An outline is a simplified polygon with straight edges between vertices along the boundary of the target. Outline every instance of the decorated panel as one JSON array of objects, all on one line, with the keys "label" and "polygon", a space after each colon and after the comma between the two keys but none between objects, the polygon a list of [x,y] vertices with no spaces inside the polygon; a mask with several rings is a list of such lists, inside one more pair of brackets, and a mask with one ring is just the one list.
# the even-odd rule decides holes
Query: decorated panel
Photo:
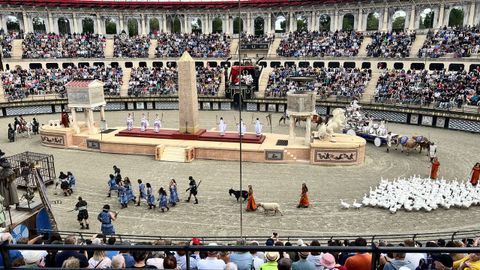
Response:
[{"label": "decorated panel", "polygon": [[451,119],[450,118],[448,127],[451,129],[453,129],[467,131],[480,133],[480,122],[466,120],[456,119]]},{"label": "decorated panel", "polygon": [[42,114],[48,113],[52,113],[52,107],[50,106],[31,106],[27,107],[18,107],[6,108],[6,116],[23,115]]}]

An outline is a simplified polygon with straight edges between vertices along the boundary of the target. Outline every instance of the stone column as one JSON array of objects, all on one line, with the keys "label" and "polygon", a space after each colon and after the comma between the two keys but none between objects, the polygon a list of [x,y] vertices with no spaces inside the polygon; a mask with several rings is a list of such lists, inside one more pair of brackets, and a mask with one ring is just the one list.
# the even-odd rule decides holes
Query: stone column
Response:
[{"label": "stone column", "polygon": [[141,31],[141,35],[145,35],[147,34],[146,31],[146,25],[145,21],[146,19],[144,14],[142,14],[141,17],[141,27],[142,27]]},{"label": "stone column", "polygon": [[296,30],[296,22],[295,13],[290,12],[289,15],[289,26],[288,31],[291,32],[292,32]]},{"label": "stone column", "polygon": [[24,32],[26,33],[30,32],[29,25],[29,23],[26,12],[24,11],[22,11],[23,23],[24,28]]},{"label": "stone column", "polygon": [[199,131],[197,86],[196,79],[195,62],[188,52],[184,52],[182,56],[178,61],[178,87],[179,109],[179,132],[193,134]]},{"label": "stone column", "polygon": [[386,32],[388,29],[388,16],[389,14],[388,7],[385,7],[384,12],[383,18],[382,27],[381,31]]},{"label": "stone column", "polygon": [[166,33],[167,31],[167,19],[166,14],[162,14],[162,32]]},{"label": "stone column", "polygon": [[184,25],[183,32],[186,33],[190,33],[190,32],[188,28],[189,23],[188,20],[188,15],[186,14],[184,14]]},{"label": "stone column", "polygon": [[307,116],[306,123],[305,141],[304,144],[308,146],[309,144],[310,146],[311,130],[311,117],[309,116]]},{"label": "stone column", "polygon": [[269,13],[267,17],[266,28],[266,34],[270,34],[272,31],[271,23],[272,21],[271,13]]},{"label": "stone column", "polygon": [[76,134],[80,133],[80,129],[79,129],[77,117],[76,110],[75,108],[70,108],[71,112],[73,125],[72,126],[74,130],[75,135]]},{"label": "stone column", "polygon": [[85,110],[89,111],[88,112],[88,120],[87,120],[89,124],[89,134],[93,134],[96,133],[96,129],[94,123],[94,119],[93,110],[94,109],[90,108]]},{"label": "stone column", "polygon": [[75,33],[79,33],[80,31],[78,29],[78,25],[77,16],[75,15],[78,15],[74,12],[72,15],[73,27],[73,32]]},{"label": "stone column", "polygon": [[253,34],[254,31],[252,31],[252,19],[251,12],[249,12],[247,13],[246,28],[244,32],[246,32],[248,34]]},{"label": "stone column", "polygon": [[443,19],[444,17],[445,7],[444,3],[441,3],[440,8],[437,24],[437,27],[435,28],[440,28],[444,26]]},{"label": "stone column", "polygon": [[120,14],[119,18],[120,28],[118,32],[121,33],[124,29],[125,31],[124,26],[124,18],[123,14]]},{"label": "stone column", "polygon": [[97,26],[96,33],[102,35],[103,35],[102,23],[101,17],[97,12],[96,14],[96,18]]},{"label": "stone column", "polygon": [[211,30],[209,28],[211,24],[211,23],[209,19],[209,14],[206,14],[204,17],[204,21],[202,23],[202,32],[205,33],[211,33]]},{"label": "stone column", "polygon": [[409,25],[408,30],[414,30],[415,28],[415,5],[412,5],[411,10],[411,12],[409,20]]},{"label": "stone column", "polygon": [[469,11],[468,25],[473,26],[475,24],[474,20],[476,11],[475,2],[476,1],[472,0],[471,5]]},{"label": "stone column", "polygon": [[[6,30],[6,25],[4,25],[4,15],[2,14],[0,14],[0,28],[4,28],[2,29]],[[47,23],[48,25],[48,22]]]},{"label": "stone column", "polygon": [[105,106],[106,105],[100,107],[100,117],[101,121],[105,121],[106,120],[105,115]]},{"label": "stone column", "polygon": [[51,12],[48,12],[47,15],[48,27],[48,31],[50,32],[54,32],[54,27],[53,20]]},{"label": "stone column", "polygon": [[339,30],[339,17],[338,10],[335,10],[334,17],[334,27],[333,31]]},{"label": "stone column", "polygon": [[363,23],[363,12],[362,8],[359,8],[358,14],[357,25],[357,31],[362,31]]},{"label": "stone column", "polygon": [[312,11],[311,15],[310,26],[310,31],[316,31],[314,30],[318,27],[316,26],[317,20],[317,16],[315,15],[317,15],[315,11]]},{"label": "stone column", "polygon": [[290,117],[289,124],[289,136],[288,143],[289,145],[293,145],[295,141],[295,117],[291,115]]}]

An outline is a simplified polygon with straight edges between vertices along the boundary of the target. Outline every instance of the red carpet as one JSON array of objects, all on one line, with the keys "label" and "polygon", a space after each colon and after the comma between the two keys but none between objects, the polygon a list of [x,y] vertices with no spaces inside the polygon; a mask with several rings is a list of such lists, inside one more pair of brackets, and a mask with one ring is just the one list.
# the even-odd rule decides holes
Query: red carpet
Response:
[{"label": "red carpet", "polygon": [[[219,136],[219,132],[208,132],[204,129],[201,129],[194,134],[185,134],[181,133],[177,130],[169,130],[163,129],[157,133],[152,129],[148,129],[143,132],[138,128],[134,128],[129,131],[125,129],[116,134],[116,136],[131,137],[137,137],[152,138],[165,139],[188,140],[212,141],[221,142],[240,142],[240,137],[238,133],[228,132],[223,136]],[[242,138],[242,142],[245,143],[261,144],[265,140],[265,136],[258,137],[254,134],[245,134]]]}]

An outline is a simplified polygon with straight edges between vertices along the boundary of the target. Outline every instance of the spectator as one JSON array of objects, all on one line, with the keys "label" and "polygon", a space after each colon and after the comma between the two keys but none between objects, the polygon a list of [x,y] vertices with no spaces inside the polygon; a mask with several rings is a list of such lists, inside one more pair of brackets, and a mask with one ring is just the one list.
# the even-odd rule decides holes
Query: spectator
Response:
[{"label": "spectator", "polygon": [[76,269],[81,268],[81,263],[79,259],[75,257],[69,257],[69,258],[65,260],[62,264],[61,268],[71,268]]},{"label": "spectator", "polygon": [[[236,264],[238,268],[238,270],[250,270],[254,261],[254,257],[248,252],[233,252],[230,256],[230,262],[232,262]],[[237,243],[238,246],[245,246],[245,241],[243,240],[238,240]]]},{"label": "spectator", "polygon": [[[9,256],[12,263],[17,260],[23,260],[23,257],[21,252],[17,250],[9,250]],[[0,233],[0,243],[11,243],[12,241],[12,235],[9,233]],[[0,267],[4,267],[5,266],[4,263],[3,255],[0,254]]]},{"label": "spectator", "polygon": [[163,263],[163,269],[174,270],[178,270],[177,262],[174,256],[172,255],[167,255],[164,260]]},{"label": "spectator", "polygon": [[[114,256],[118,255],[119,253],[119,251],[111,250],[105,252],[107,257],[112,260]],[[107,245],[111,246],[116,244],[116,238],[115,236],[110,236],[107,242]]]},{"label": "spectator", "polygon": [[[415,270],[415,266],[409,261],[405,259],[405,253],[401,253],[397,252],[398,253],[393,253],[393,260],[387,261],[384,266],[383,270],[397,270],[401,268],[401,267],[405,267],[411,270]],[[347,265],[347,269],[349,269],[348,267]]]},{"label": "spectator", "polygon": [[135,262],[133,266],[133,268],[155,268],[157,267],[153,266],[146,265],[146,260],[148,256],[149,253],[147,251],[141,250],[136,250],[132,251],[132,257],[133,257]]},{"label": "spectator", "polygon": [[191,56],[195,58],[223,58],[230,55],[230,37],[225,34],[220,34],[214,33],[210,34],[184,33],[160,33],[157,38],[156,57],[180,57],[184,51],[188,51]]},{"label": "spectator", "polygon": [[[124,250],[120,250],[119,254],[123,256],[125,261],[126,268],[132,268],[134,266],[135,262],[134,258],[133,257],[129,252],[130,251]],[[123,245],[130,245],[130,243],[126,242],[124,242]]]},{"label": "spectator", "polygon": [[418,57],[423,58],[429,57],[430,58],[438,58],[446,55],[447,54],[453,54],[453,57],[470,57],[472,53],[477,54],[480,49],[480,28],[477,26],[463,26],[461,27],[444,27],[436,32],[431,30],[427,34],[426,40],[423,45],[419,50]]},{"label": "spectator", "polygon": [[270,45],[274,40],[275,36],[273,35],[265,35],[267,34],[259,35],[253,35],[242,32],[241,34],[240,41],[242,45],[261,44],[265,44]]},{"label": "spectator", "polygon": [[277,252],[267,252],[265,256],[267,261],[260,266],[260,270],[276,270],[278,269],[278,265],[277,261],[279,260],[280,256],[281,255]]},{"label": "spectator", "polygon": [[[57,253],[55,259],[56,267],[62,267],[63,269],[64,262],[71,257],[78,259],[80,267],[85,268],[89,265],[85,252],[81,253],[77,251],[70,250],[67,250]],[[77,240],[75,236],[74,235],[70,235],[65,238],[65,245],[73,245],[77,244]]]},{"label": "spectator", "polygon": [[458,270],[473,270],[480,269],[480,253],[470,253],[470,254],[462,259],[453,262],[453,269]]},{"label": "spectator", "polygon": [[22,44],[23,58],[33,59],[34,58],[104,58],[104,50],[106,39],[100,35],[91,33],[81,34],[64,34],[66,35],[50,33],[46,34],[40,33],[28,33],[25,37]]},{"label": "spectator", "polygon": [[150,45],[150,38],[146,36],[136,36],[130,37],[123,32],[122,34],[114,36],[114,57],[143,58],[148,58],[148,54]]},{"label": "spectator", "polygon": [[[266,261],[264,261],[265,255],[264,253],[259,251],[255,252],[256,251],[251,251],[250,254],[251,254],[253,258],[252,262],[255,270],[260,270],[260,266]],[[252,246],[258,246],[258,242],[254,241],[253,241],[249,244]]]},{"label": "spectator", "polygon": [[117,269],[121,269],[126,268],[125,261],[125,257],[119,254],[114,256],[113,256],[111,264],[111,268]]},{"label": "spectator", "polygon": [[[180,250],[175,253],[175,255],[176,261],[181,270],[186,270],[186,252],[182,250]],[[199,257],[197,257],[197,254],[193,254],[189,257],[190,263],[190,268],[193,269],[197,269],[197,263],[199,259]],[[186,243],[179,243],[177,244],[181,246],[186,245]]]},{"label": "spectator", "polygon": [[432,258],[434,264],[435,270],[447,270],[452,269],[453,265],[453,261],[452,259],[449,255],[445,254],[442,254],[434,256]]},{"label": "spectator", "polygon": [[283,258],[279,260],[278,263],[277,268],[278,266],[278,270],[291,270],[292,268],[292,260],[287,258]]},{"label": "spectator", "polygon": [[96,268],[100,269],[111,268],[111,265],[112,263],[110,258],[106,256],[105,251],[103,250],[96,250],[93,254],[93,256],[88,260],[89,264],[88,268]]},{"label": "spectator", "polygon": [[314,264],[306,259],[311,254],[308,252],[303,252],[303,251],[298,253],[300,258],[299,261],[293,263],[292,266],[292,270],[314,270],[316,269]]},{"label": "spectator", "polygon": [[277,50],[277,55],[285,57],[318,57],[331,56],[335,57],[352,56],[356,56],[363,40],[363,36],[361,32],[349,31],[321,32],[295,32],[287,34],[283,37]]},{"label": "spectator", "polygon": [[15,32],[3,33],[3,29],[0,30],[2,30],[0,36],[0,46],[2,49],[2,54],[3,58],[11,58],[12,48],[12,41],[19,36],[18,33]]},{"label": "spectator", "polygon": [[[321,266],[320,263],[323,253],[316,251],[312,251],[308,256],[306,260],[310,262],[315,265],[316,268],[318,268]],[[317,240],[313,240],[310,244],[310,246],[321,246],[319,241]]]},{"label": "spectator", "polygon": [[[344,266],[349,270],[370,270],[371,266],[372,257],[371,254],[367,253],[358,253],[346,259]],[[359,247],[363,247],[367,246],[367,241],[363,238],[360,237],[355,240],[354,245],[355,246]],[[389,269],[385,269],[383,270],[387,270]]]},{"label": "spectator", "polygon": [[366,46],[367,52],[367,56],[375,57],[394,58],[402,58],[409,57],[409,54],[412,43],[415,41],[416,35],[415,31],[410,33],[402,32],[398,33],[394,32],[383,33],[379,32],[371,33],[372,43]]},{"label": "spectator", "polygon": [[[220,259],[218,259],[218,252],[216,251],[209,251],[207,257],[208,258],[202,259],[197,263],[198,270],[221,270],[225,269],[226,265],[224,261]],[[211,243],[207,246],[217,246],[217,244],[215,243]]]},{"label": "spectator", "polygon": [[[422,253],[406,253],[405,258],[406,261],[410,261],[414,266],[416,269],[419,265],[419,263],[421,259],[426,259],[426,254]],[[404,241],[404,245],[407,247],[414,247],[416,246],[414,241],[410,239],[408,239]]]}]

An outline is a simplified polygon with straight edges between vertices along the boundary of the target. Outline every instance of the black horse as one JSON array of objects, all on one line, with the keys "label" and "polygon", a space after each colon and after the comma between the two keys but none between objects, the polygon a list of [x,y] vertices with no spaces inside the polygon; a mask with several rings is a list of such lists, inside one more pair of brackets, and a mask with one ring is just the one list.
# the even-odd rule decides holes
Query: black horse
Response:
[{"label": "black horse", "polygon": [[229,195],[232,196],[230,195],[234,194],[237,200],[238,201],[241,196],[244,200],[245,201],[248,197],[248,192],[245,190],[240,191],[242,192],[233,189],[232,187],[230,190],[229,188]]}]

